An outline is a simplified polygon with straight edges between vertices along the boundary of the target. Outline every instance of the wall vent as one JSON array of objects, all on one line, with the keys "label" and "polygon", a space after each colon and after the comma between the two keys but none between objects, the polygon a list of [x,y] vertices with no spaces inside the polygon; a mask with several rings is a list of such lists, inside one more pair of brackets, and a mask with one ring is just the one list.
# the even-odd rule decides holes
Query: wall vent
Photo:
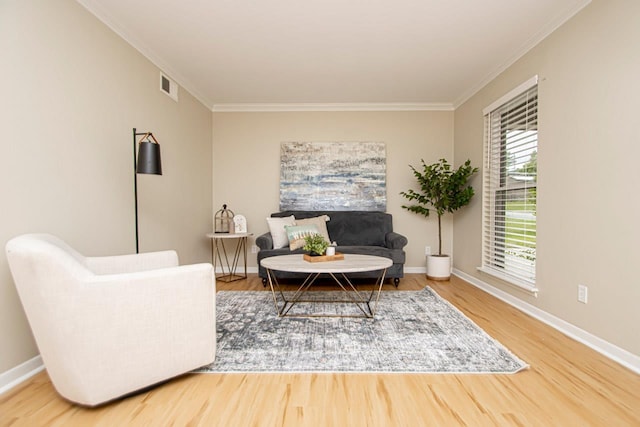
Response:
[{"label": "wall vent", "polygon": [[161,71],[160,76],[160,90],[167,95],[173,99],[177,102],[178,100],[178,87],[177,83],[165,75]]}]

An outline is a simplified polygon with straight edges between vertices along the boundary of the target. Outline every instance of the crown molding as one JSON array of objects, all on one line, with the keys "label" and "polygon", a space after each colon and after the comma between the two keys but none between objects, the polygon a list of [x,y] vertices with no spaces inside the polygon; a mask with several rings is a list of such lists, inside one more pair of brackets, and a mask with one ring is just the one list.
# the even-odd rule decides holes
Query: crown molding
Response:
[{"label": "crown molding", "polygon": [[263,103],[253,103],[215,104],[202,93],[186,78],[162,59],[151,49],[131,34],[124,30],[110,15],[101,4],[99,0],[76,0],[76,1],[157,67],[173,79],[188,92],[213,112],[276,112],[299,111],[453,111],[466,102],[538,44],[589,4],[592,0],[581,0],[560,14],[552,21],[533,36],[519,49],[501,65],[460,95],[457,99],[450,103]]},{"label": "crown molding", "polygon": [[236,104],[217,104],[213,106],[212,111],[215,112],[295,112],[314,111],[318,112],[337,111],[454,111],[453,104],[443,103],[276,103],[238,103]]}]

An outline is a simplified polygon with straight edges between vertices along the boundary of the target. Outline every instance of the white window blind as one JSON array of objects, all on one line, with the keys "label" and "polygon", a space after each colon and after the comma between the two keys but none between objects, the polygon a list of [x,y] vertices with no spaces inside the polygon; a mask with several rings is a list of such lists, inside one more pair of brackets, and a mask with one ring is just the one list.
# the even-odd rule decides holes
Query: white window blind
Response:
[{"label": "white window blind", "polygon": [[482,270],[529,290],[535,291],[536,249],[538,116],[537,78],[533,78],[485,110],[485,158],[483,182],[483,261]]}]

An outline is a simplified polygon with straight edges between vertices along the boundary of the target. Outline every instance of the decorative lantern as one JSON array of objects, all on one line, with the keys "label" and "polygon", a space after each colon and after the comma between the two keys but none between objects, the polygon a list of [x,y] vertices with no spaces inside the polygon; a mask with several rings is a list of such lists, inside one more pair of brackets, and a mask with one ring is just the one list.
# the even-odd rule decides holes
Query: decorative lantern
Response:
[{"label": "decorative lantern", "polygon": [[224,203],[222,209],[216,212],[215,217],[215,227],[214,229],[215,233],[230,233],[233,228],[233,220],[234,214],[231,210],[227,209],[227,205]]}]

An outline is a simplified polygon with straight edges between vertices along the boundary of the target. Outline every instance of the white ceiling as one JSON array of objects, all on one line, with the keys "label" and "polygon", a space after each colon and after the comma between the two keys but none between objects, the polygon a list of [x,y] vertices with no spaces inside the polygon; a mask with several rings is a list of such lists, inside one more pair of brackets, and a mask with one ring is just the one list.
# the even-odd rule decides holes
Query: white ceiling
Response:
[{"label": "white ceiling", "polygon": [[221,110],[273,104],[360,105],[396,104],[398,108],[406,107],[451,109],[461,103],[587,4],[591,0],[187,0],[77,0],[146,56],[173,79],[213,110]]}]

